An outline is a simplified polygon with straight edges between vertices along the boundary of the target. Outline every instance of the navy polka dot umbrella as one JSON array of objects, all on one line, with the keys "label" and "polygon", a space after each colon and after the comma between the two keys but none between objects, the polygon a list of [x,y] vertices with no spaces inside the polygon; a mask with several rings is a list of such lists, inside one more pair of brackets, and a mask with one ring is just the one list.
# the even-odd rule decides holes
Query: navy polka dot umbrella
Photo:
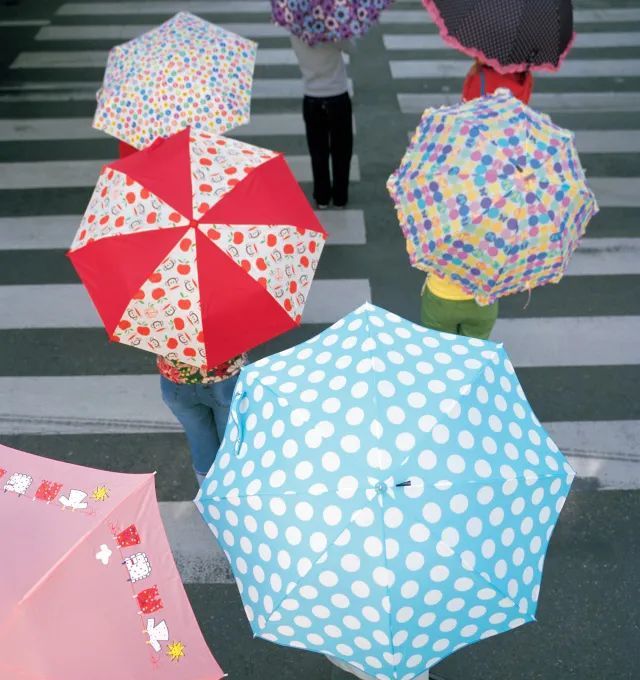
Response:
[{"label": "navy polka dot umbrella", "polygon": [[424,5],[433,17],[444,40],[452,46],[503,73],[531,70],[557,70],[574,40],[572,0],[423,0]]}]

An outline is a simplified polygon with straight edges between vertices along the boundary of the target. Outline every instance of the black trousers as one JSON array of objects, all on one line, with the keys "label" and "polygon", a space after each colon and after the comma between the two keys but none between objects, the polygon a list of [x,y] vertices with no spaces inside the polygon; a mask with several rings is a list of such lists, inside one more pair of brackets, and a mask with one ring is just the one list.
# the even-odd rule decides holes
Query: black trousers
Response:
[{"label": "black trousers", "polygon": [[344,94],[328,97],[319,97],[303,96],[303,110],[308,148],[311,158],[313,177],[313,195],[317,203],[327,205],[332,199],[335,206],[343,206],[347,203],[350,165],[353,148],[352,109],[349,94],[345,92]]}]

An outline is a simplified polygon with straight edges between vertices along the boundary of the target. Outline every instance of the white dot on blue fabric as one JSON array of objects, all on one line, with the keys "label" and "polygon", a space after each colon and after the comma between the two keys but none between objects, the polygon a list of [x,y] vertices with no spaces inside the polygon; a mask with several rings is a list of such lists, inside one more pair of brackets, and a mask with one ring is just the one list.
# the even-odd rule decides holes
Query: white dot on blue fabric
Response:
[{"label": "white dot on blue fabric", "polygon": [[254,634],[270,641],[332,655],[377,678],[413,678],[458,648],[530,621],[535,614],[548,541],[573,479],[573,472],[531,410],[502,346],[427,330],[367,303],[306,343],[251,364],[240,373],[222,446],[196,500],[204,517],[227,554]]}]

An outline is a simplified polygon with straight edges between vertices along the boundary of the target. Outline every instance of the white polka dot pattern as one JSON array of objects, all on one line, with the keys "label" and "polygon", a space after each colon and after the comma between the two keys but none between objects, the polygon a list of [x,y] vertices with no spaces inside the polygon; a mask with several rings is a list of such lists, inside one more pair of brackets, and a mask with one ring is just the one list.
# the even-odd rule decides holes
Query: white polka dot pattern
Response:
[{"label": "white polka dot pattern", "polygon": [[412,678],[463,646],[534,620],[546,546],[575,474],[532,412],[504,349],[494,343],[433,332],[367,303],[311,340],[245,367],[240,374],[224,442],[195,502],[230,560],[254,633],[268,640],[334,655],[377,678]]}]

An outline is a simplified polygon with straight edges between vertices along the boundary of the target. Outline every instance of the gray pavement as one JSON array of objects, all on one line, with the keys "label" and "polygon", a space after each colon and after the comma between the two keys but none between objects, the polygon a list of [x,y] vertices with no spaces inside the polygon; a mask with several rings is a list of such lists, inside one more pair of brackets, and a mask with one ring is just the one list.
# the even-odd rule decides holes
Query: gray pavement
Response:
[{"label": "gray pavement", "polygon": [[[285,152],[293,161],[304,190],[309,192],[309,170],[300,112],[300,82],[285,33],[269,24],[267,0],[68,2],[60,0],[4,0],[0,7],[0,442],[70,462],[130,472],[157,470],[158,496],[172,546],[204,634],[231,679],[323,680],[332,677],[332,668],[322,657],[253,639],[223,555],[189,503],[195,492],[184,437],[159,398],[153,359],[145,353],[107,343],[64,253],[87,202],[100,161],[116,155],[116,143],[88,127],[107,49],[186,8],[258,40],[260,47],[251,125],[238,132],[247,141]],[[495,338],[505,341],[529,400],[579,474],[550,546],[536,623],[458,651],[435,669],[446,678],[472,680],[639,678],[640,546],[637,529],[640,510],[640,289],[638,216],[640,205],[640,15],[637,1],[577,0],[579,40],[561,77],[537,78],[533,105],[550,113],[556,122],[576,130],[581,156],[602,207],[575,256],[570,274],[560,284],[535,291],[525,310],[525,295],[503,300]],[[423,108],[456,101],[467,60],[442,46],[418,0],[398,0],[351,60],[358,168],[348,213],[322,213],[331,237],[323,255],[303,327],[254,351],[255,358],[308,338],[366,298],[417,321],[421,275],[409,268],[402,238],[384,183],[400,158]]]}]

